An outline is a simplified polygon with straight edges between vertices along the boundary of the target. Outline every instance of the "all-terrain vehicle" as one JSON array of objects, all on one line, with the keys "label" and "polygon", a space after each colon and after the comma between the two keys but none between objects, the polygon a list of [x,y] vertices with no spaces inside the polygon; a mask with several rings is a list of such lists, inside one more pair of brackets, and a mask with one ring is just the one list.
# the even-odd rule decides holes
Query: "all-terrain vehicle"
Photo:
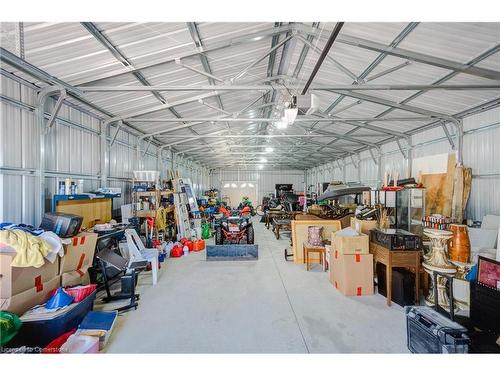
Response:
[{"label": "all-terrain vehicle", "polygon": [[224,216],[216,221],[215,226],[215,245],[222,245],[226,243],[237,244],[241,243],[243,241],[249,244],[254,244],[254,228],[251,220],[250,209],[247,207],[240,211],[236,210],[228,211]]},{"label": "all-terrain vehicle", "polygon": [[252,216],[255,216],[256,212],[251,202],[247,196],[243,197],[238,207],[238,211],[239,209],[240,211],[248,207]]}]

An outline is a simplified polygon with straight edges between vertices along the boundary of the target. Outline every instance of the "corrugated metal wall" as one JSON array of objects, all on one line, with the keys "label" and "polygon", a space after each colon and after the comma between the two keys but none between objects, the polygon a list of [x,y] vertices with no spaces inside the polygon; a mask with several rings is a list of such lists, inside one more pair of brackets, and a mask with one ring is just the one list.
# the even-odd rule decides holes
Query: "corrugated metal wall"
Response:
[{"label": "corrugated metal wall", "polygon": [[[40,222],[36,214],[40,194],[38,180],[40,133],[34,111],[36,103],[36,89],[1,73],[0,173],[0,222],[9,221],[36,225]],[[53,194],[57,192],[58,181],[67,177],[84,180],[84,191],[90,191],[100,186],[99,178],[101,165],[100,150],[100,119],[64,103],[46,140],[45,146],[46,164],[46,210],[50,209],[50,201]],[[137,169],[136,136],[121,129],[110,152],[108,186],[122,188],[122,197],[114,200],[115,209],[130,201],[130,193],[132,170]],[[196,164],[182,162],[173,168],[179,170],[182,177],[191,179],[198,194],[207,189],[209,185],[208,170]],[[158,165],[157,148],[151,144],[144,158],[144,169],[155,170],[160,169],[165,178],[172,167],[169,152],[164,152],[160,165]],[[51,110],[54,104],[53,100],[47,107]],[[112,126],[111,135],[116,131]]]},{"label": "corrugated metal wall", "polygon": [[[464,118],[463,122],[465,133],[464,137],[463,150],[464,165],[473,169],[473,179],[471,193],[466,212],[466,217],[475,220],[481,220],[485,214],[500,214],[500,107]],[[453,152],[442,128],[434,128],[414,135],[410,138],[414,147],[412,152],[413,158]],[[377,186],[377,167],[373,160],[368,152],[362,152],[360,156],[359,169],[355,167],[350,157],[345,159],[345,181],[360,181],[371,186]],[[394,170],[398,171],[400,176],[406,176],[406,162],[396,143],[392,142],[382,146],[382,176],[385,171]],[[307,185],[334,180],[343,180],[343,172],[338,163],[331,163],[307,170]],[[450,127],[450,133],[454,133]],[[356,156],[354,159],[357,165]]]},{"label": "corrugated metal wall", "polygon": [[261,202],[262,198],[275,191],[275,184],[283,183],[284,184],[293,184],[293,188],[297,191],[304,191],[304,171],[298,170],[246,170],[242,169],[238,170],[230,170],[216,169],[218,170],[213,170],[210,176],[210,187],[221,189],[222,183],[236,181],[252,182],[256,184],[257,190],[258,201]]}]

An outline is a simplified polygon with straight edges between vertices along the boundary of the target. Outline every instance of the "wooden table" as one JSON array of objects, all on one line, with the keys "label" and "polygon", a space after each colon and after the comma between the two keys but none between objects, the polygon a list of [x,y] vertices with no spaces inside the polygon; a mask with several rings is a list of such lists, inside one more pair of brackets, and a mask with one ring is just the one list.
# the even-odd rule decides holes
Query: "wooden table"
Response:
[{"label": "wooden table", "polygon": [[271,224],[272,224],[274,218],[291,218],[291,213],[284,211],[267,211],[265,215],[265,225],[267,229],[269,229]]},{"label": "wooden table", "polygon": [[276,239],[280,240],[280,230],[286,230],[291,231],[291,219],[282,219],[274,218],[273,221],[273,229],[272,229],[276,237]]},{"label": "wooden table", "polygon": [[387,303],[388,307],[391,305],[392,295],[392,267],[406,267],[415,273],[415,304],[419,305],[420,273],[421,260],[422,250],[408,250],[392,251],[371,241],[370,244],[370,253],[373,254],[374,260],[374,266],[378,261],[386,266]]}]

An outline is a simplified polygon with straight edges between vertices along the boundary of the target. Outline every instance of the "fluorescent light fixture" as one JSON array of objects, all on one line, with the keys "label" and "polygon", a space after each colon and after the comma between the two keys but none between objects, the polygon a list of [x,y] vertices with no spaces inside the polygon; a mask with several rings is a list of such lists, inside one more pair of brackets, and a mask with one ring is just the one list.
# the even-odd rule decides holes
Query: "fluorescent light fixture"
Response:
[{"label": "fluorescent light fixture", "polygon": [[266,163],[267,161],[267,159],[265,158],[260,158],[260,162],[262,163]]},{"label": "fluorescent light fixture", "polygon": [[266,147],[265,150],[267,153],[271,153],[275,150],[271,147]]},{"label": "fluorescent light fixture", "polygon": [[287,128],[288,124],[288,123],[285,117],[284,116],[281,120],[275,123],[277,129],[283,129]]},{"label": "fluorescent light fixture", "polygon": [[226,188],[230,187],[230,185],[231,184],[227,183],[226,184],[225,183],[223,187]]},{"label": "fluorescent light fixture", "polygon": [[258,169],[263,169],[263,165],[258,165]]},{"label": "fluorescent light fixture", "polygon": [[288,125],[289,125],[293,124],[297,116],[298,112],[298,108],[288,108],[284,110],[284,115],[283,119],[285,119]]},{"label": "fluorescent light fixture", "polygon": [[231,186],[233,188],[237,188],[237,185],[234,183],[232,183]]},{"label": "fluorescent light fixture", "polygon": [[249,187],[254,188],[254,185],[252,183],[248,183],[248,185]]},{"label": "fluorescent light fixture", "polygon": [[244,188],[248,185],[246,183],[242,183],[240,187],[243,188]]}]

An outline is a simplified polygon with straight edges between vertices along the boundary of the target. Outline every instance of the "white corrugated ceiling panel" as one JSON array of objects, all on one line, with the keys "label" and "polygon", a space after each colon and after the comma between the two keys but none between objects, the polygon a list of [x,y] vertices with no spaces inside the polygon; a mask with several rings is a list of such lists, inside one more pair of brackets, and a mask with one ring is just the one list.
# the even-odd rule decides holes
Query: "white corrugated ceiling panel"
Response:
[{"label": "white corrugated ceiling panel", "polygon": [[420,24],[400,43],[399,47],[405,49],[436,57],[447,59],[457,62],[465,63],[472,59],[480,53],[498,43],[500,38],[500,27],[498,23],[476,22],[465,23],[463,22],[426,22]]}]

